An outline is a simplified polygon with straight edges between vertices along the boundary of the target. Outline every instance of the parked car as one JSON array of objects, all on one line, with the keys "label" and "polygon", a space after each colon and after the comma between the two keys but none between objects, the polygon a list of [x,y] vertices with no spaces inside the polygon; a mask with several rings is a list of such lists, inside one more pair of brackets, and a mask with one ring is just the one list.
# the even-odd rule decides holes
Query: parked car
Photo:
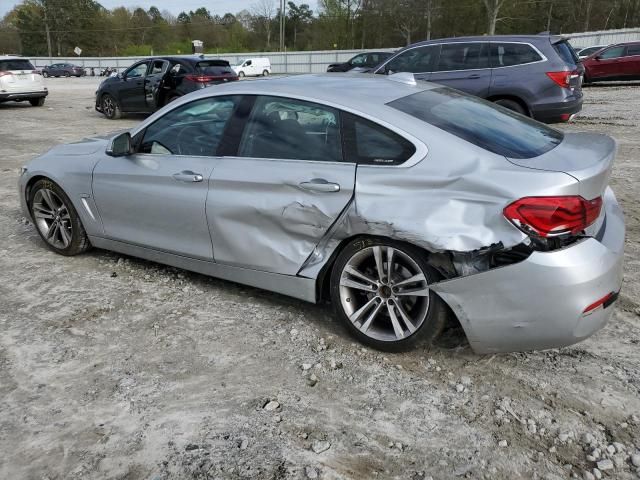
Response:
[{"label": "parked car", "polygon": [[578,56],[581,60],[588,57],[597,52],[607,47],[607,45],[601,45],[597,46],[592,46],[576,50],[576,52]]},{"label": "parked car", "polygon": [[0,103],[10,101],[28,101],[34,106],[40,106],[44,105],[45,99],[48,94],[48,91],[44,84],[41,74],[37,71],[29,59],[17,56],[0,56]]},{"label": "parked car", "polygon": [[443,328],[449,309],[456,314],[473,348],[480,352],[524,350],[566,346],[589,336],[606,324],[621,286],[625,229],[622,214],[608,183],[616,150],[615,140],[598,133],[565,133],[454,89],[413,79],[411,73],[386,76],[335,74],[290,76],[265,82],[237,82],[188,94],[126,133],[58,146],[23,167],[18,186],[22,207],[48,248],[63,255],[77,255],[92,246],[156,261],[314,302],[329,298],[347,329],[363,342],[379,349],[396,350],[436,337]]},{"label": "parked car", "polygon": [[165,57],[149,58],[135,63],[122,73],[106,78],[100,85],[96,92],[95,109],[110,119],[120,118],[122,114],[130,112],[147,113],[153,112],[187,93],[211,86],[238,80],[237,76],[226,60],[214,59],[207,59],[202,55],[192,57]]},{"label": "parked car", "polygon": [[68,63],[57,63],[50,65],[44,66],[41,70],[42,76],[47,77],[72,77],[70,76],[80,77],[85,75],[85,71],[83,67],[75,65]]},{"label": "parked car", "polygon": [[344,72],[349,71],[355,68],[371,68],[376,66],[391,56],[394,52],[367,52],[356,55],[346,62],[334,63],[330,64],[327,68],[327,72]]},{"label": "parked car", "polygon": [[443,39],[417,43],[403,49],[372,70],[376,74],[385,74],[397,72],[411,72],[419,79],[443,84],[494,102],[509,109],[547,123],[568,121],[581,110],[583,98],[581,86],[583,69],[576,54],[565,38],[541,34],[522,36],[484,36]]},{"label": "parked car", "polygon": [[233,69],[239,77],[252,76],[267,76],[271,74],[271,65],[268,58],[249,58],[242,61],[239,65],[232,67]]},{"label": "parked car", "polygon": [[640,80],[640,42],[630,42],[612,45],[595,53],[583,60],[583,64],[585,69],[585,82],[589,83],[601,81],[630,80]]}]

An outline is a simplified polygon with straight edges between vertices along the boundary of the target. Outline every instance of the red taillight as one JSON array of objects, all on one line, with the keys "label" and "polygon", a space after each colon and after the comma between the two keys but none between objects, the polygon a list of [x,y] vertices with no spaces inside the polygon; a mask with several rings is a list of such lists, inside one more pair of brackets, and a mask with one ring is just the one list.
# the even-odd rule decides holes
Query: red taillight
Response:
[{"label": "red taillight", "polygon": [[568,71],[558,71],[556,72],[546,72],[546,75],[558,85],[564,88],[571,88],[571,78],[580,74],[576,71],[572,72]]},{"label": "red taillight", "polygon": [[519,228],[528,233],[532,233],[541,237],[551,237],[566,234],[576,235],[593,223],[600,214],[602,203],[601,196],[589,201],[580,196],[558,196],[556,197],[527,197],[517,200],[506,207],[503,212],[506,218]]},{"label": "red taillight", "polygon": [[191,74],[187,74],[184,78],[191,81],[199,83],[205,83],[225,80],[229,81],[233,81],[239,78],[232,76],[217,76],[205,75]]},{"label": "red taillight", "polygon": [[5,76],[13,75],[12,74],[12,72],[2,71],[0,71],[0,77]]}]

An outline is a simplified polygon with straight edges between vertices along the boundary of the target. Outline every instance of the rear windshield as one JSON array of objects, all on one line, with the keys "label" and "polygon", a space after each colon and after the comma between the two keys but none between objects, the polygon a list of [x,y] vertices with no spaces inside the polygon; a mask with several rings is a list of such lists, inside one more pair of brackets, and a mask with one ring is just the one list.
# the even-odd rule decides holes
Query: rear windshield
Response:
[{"label": "rear windshield", "polygon": [[579,62],[579,58],[570,44],[566,41],[561,41],[554,44],[553,46],[556,51],[559,55],[567,64],[571,65],[575,65]]},{"label": "rear windshield", "polygon": [[204,61],[201,61],[196,64],[196,69],[200,74],[214,75],[231,74],[232,70],[228,61],[222,60],[208,60]]},{"label": "rear windshield", "polygon": [[25,70],[33,70],[35,69],[29,60],[23,59],[13,59],[9,60],[0,60],[0,71]]},{"label": "rear windshield", "polygon": [[428,123],[493,153],[516,159],[532,158],[546,153],[562,142],[563,135],[560,131],[496,105],[480,99],[446,87],[440,87],[403,97],[387,104],[392,107]]}]

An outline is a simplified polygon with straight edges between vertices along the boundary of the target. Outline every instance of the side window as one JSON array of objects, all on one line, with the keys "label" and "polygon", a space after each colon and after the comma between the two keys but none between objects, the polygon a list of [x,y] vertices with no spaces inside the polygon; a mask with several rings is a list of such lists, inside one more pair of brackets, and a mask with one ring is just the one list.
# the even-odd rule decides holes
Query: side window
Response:
[{"label": "side window", "polygon": [[502,67],[518,65],[536,62],[542,60],[542,58],[539,53],[534,50],[529,44],[507,43],[491,43],[490,48],[491,63],[493,67]]},{"label": "side window", "polygon": [[366,64],[366,60],[367,56],[366,54],[361,54],[356,56],[351,59],[350,64],[354,66],[361,66]]},{"label": "side window", "polygon": [[434,70],[436,59],[441,45],[428,45],[430,46],[418,47],[405,51],[401,53],[391,60],[385,66],[385,70],[390,73],[404,72],[417,73],[421,73],[430,72]]},{"label": "side window", "polygon": [[146,62],[134,66],[129,69],[125,72],[125,76],[129,78],[134,78],[143,77],[146,75],[147,69],[148,66]]},{"label": "side window", "polygon": [[166,62],[162,60],[156,60],[154,61],[153,61],[149,75],[154,75],[163,73]]},{"label": "side window", "polygon": [[627,47],[627,51],[625,56],[640,56],[640,44],[634,44],[632,45],[628,45]]},{"label": "side window", "polygon": [[342,158],[338,111],[330,107],[300,100],[277,97],[259,96],[256,101],[239,146],[238,156],[243,157],[341,162]]},{"label": "side window", "polygon": [[606,59],[611,59],[621,57],[624,55],[625,46],[616,46],[618,47],[613,47],[606,50],[602,52],[599,56],[599,58]]},{"label": "side window", "polygon": [[343,113],[344,123],[346,161],[362,164],[375,165],[399,165],[408,160],[416,151],[414,145],[404,138],[392,131],[375,123],[352,114]]},{"label": "side window", "polygon": [[144,132],[142,139],[137,149],[138,153],[173,155],[215,156],[226,126],[233,114],[235,108],[241,97],[236,96],[206,98],[183,105],[172,110],[147,127]]},{"label": "side window", "polygon": [[488,58],[487,43],[478,43],[463,43],[443,44],[441,50],[438,65],[438,71],[449,71],[473,69],[480,69],[488,67]]}]

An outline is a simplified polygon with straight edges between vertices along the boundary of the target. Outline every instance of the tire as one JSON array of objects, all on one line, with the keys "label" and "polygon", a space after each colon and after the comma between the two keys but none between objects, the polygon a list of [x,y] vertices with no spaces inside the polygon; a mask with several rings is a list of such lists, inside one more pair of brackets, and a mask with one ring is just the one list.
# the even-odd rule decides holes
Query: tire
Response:
[{"label": "tire", "polygon": [[69,78],[71,76],[70,72],[64,72],[64,77]]},{"label": "tire", "polygon": [[499,105],[515,112],[525,116],[529,116],[526,110],[521,104],[516,101],[508,99],[498,99],[493,102]]},{"label": "tire", "polygon": [[44,72],[43,70],[42,75],[44,78],[48,78],[49,76],[49,75],[45,70]]},{"label": "tire", "polygon": [[241,70],[238,74],[238,77],[242,79],[243,78],[245,77],[245,73],[242,71]]},{"label": "tire", "polygon": [[102,112],[108,119],[113,120],[121,118],[122,114],[121,109],[117,101],[114,97],[107,93],[102,96],[101,101]]},{"label": "tire", "polygon": [[[330,284],[331,300],[337,315],[351,335],[363,343],[376,349],[393,352],[404,351],[413,347],[419,342],[429,344],[441,333],[447,321],[447,309],[445,303],[427,286],[439,279],[437,271],[427,263],[424,252],[413,246],[385,238],[358,238],[349,242],[336,259],[332,269]],[[389,275],[389,252],[393,266]],[[382,271],[382,279],[379,273],[378,263]],[[414,291],[419,295],[407,295]]]},{"label": "tire", "polygon": [[30,104],[35,107],[40,107],[44,105],[45,101],[45,97],[38,97],[40,98],[35,98],[29,99]]},{"label": "tire", "polygon": [[47,246],[53,251],[62,255],[71,256],[85,252],[91,247],[90,243],[81,221],[71,201],[62,189],[52,181],[47,179],[37,180],[30,190],[28,202],[30,212],[38,233]]},{"label": "tire", "polygon": [[269,72],[268,70],[264,70],[262,73],[262,76],[265,77],[269,76]]}]

